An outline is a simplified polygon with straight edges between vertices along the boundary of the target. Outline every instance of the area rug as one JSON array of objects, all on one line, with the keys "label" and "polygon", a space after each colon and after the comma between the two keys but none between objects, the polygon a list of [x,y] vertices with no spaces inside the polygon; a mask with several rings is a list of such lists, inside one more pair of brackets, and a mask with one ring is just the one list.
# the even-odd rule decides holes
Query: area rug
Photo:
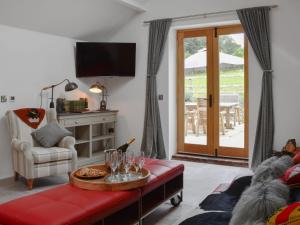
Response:
[{"label": "area rug", "polygon": [[228,225],[230,221],[232,214],[231,216],[231,212],[207,212],[209,213],[200,214],[187,219],[179,224],[180,225]]},{"label": "area rug", "polygon": [[243,191],[249,186],[250,186],[252,176],[245,176],[239,178],[232,182],[228,189],[223,192],[216,194],[215,193],[207,196],[199,205],[201,209],[208,211],[232,211],[235,205],[239,199]]}]

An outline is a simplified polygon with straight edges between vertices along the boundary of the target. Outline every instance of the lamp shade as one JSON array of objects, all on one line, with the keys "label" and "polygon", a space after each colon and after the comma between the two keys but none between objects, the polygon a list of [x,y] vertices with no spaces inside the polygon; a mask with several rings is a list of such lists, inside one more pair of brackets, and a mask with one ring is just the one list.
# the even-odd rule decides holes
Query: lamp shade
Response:
[{"label": "lamp shade", "polygon": [[91,85],[89,89],[90,92],[95,93],[102,93],[104,86],[99,83],[95,83]]},{"label": "lamp shade", "polygon": [[72,82],[68,82],[65,87],[65,91],[67,92],[72,91],[78,88],[78,85],[76,83]]}]

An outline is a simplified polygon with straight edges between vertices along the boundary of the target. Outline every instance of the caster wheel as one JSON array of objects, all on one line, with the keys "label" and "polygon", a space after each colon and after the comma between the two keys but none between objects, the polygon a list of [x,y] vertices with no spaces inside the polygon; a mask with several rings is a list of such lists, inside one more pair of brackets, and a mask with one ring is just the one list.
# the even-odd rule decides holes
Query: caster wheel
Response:
[{"label": "caster wheel", "polygon": [[182,199],[180,195],[176,195],[176,196],[170,199],[171,204],[176,207],[177,206],[179,206],[182,201]]}]

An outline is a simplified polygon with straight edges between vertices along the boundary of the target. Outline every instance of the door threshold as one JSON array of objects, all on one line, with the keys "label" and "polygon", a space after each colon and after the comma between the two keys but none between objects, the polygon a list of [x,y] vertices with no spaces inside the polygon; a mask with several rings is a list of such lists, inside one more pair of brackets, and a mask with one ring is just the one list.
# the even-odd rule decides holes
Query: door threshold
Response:
[{"label": "door threshold", "polygon": [[222,165],[239,167],[243,167],[247,168],[249,167],[247,159],[241,159],[220,157],[204,156],[195,154],[183,153],[177,153],[172,156],[172,159],[177,160],[187,161],[194,162],[206,163],[211,164]]}]

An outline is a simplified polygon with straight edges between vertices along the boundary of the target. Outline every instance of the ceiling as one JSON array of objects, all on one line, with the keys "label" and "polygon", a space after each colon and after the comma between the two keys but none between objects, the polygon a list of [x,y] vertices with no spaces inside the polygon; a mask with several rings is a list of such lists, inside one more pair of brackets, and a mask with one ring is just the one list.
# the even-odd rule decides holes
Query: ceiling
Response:
[{"label": "ceiling", "polygon": [[0,0],[0,24],[47,33],[83,40],[87,40],[92,36],[96,35],[105,37],[115,31],[138,13],[145,11],[143,7],[146,0]]}]

